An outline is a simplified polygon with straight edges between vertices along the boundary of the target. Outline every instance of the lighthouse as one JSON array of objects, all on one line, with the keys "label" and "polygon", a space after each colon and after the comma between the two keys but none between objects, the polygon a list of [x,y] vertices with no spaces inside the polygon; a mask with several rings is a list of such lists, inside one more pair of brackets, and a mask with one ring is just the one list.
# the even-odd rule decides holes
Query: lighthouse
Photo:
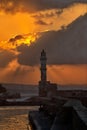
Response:
[{"label": "lighthouse", "polygon": [[46,66],[47,62],[46,51],[45,53],[44,48],[41,52],[40,59],[40,70],[41,78],[39,82],[39,96],[42,97],[47,97],[48,96],[49,97],[55,95],[56,95],[57,91],[57,84],[53,83],[50,83],[50,81],[47,81],[47,67]]},{"label": "lighthouse", "polygon": [[40,58],[41,68],[40,66],[41,76],[41,80],[42,84],[46,84],[47,79],[46,70],[47,72],[46,63],[47,59],[46,56],[46,52],[43,50],[42,50]]},{"label": "lighthouse", "polygon": [[46,96],[47,90],[46,85],[47,87],[47,75],[46,71],[47,71],[46,65],[47,61],[46,52],[45,53],[44,48],[41,52],[40,59],[40,70],[41,78],[39,82],[39,96]]}]

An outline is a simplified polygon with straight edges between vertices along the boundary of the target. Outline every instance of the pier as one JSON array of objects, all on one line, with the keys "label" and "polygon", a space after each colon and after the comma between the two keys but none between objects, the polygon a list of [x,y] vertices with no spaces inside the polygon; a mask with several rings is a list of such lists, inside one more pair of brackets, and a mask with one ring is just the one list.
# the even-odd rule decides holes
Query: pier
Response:
[{"label": "pier", "polygon": [[[60,129],[65,130],[87,130],[87,108],[81,104],[81,102],[77,100],[70,100],[65,103],[63,104],[65,105],[60,106],[60,109],[56,110],[56,113],[54,112],[52,107],[50,105],[49,109],[48,106],[49,106],[48,104],[47,108],[45,107],[47,106],[43,107],[43,110],[39,111],[41,110],[35,111],[30,111],[29,114],[29,120],[31,125],[33,129],[34,130],[59,130],[57,129],[62,130]],[[48,107],[48,109],[48,112],[47,109]]]}]

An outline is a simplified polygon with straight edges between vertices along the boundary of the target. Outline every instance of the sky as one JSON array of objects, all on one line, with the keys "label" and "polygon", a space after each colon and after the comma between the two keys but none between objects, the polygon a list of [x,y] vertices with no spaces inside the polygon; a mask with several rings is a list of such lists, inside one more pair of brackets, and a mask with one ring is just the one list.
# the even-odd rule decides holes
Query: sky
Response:
[{"label": "sky", "polygon": [[47,79],[58,84],[87,84],[87,38],[86,34],[87,30],[87,0],[22,0],[16,1],[18,0],[0,0],[0,83],[8,83],[31,84],[37,84],[40,79],[40,54],[43,48],[45,49],[47,57]]}]

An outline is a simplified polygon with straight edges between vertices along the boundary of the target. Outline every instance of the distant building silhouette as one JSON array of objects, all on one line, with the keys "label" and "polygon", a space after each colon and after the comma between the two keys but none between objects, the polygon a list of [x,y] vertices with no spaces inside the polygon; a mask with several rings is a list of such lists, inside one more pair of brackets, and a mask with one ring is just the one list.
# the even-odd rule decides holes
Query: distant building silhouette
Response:
[{"label": "distant building silhouette", "polygon": [[51,83],[49,82],[51,81],[47,81],[47,70],[46,65],[47,61],[46,52],[45,53],[44,48],[41,53],[40,60],[41,65],[40,69],[41,73],[41,80],[39,82],[39,96],[44,96],[42,97],[48,96],[52,96],[56,94],[57,92],[57,84]]}]

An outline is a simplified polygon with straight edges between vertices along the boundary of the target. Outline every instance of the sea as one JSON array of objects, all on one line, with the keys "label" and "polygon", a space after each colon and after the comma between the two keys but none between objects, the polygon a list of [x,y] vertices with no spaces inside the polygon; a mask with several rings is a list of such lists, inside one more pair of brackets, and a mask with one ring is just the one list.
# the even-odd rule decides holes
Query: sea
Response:
[{"label": "sea", "polygon": [[[29,112],[33,110],[37,110],[38,108],[38,106],[0,106],[0,130],[31,130],[29,126],[29,122],[28,117]],[[21,98],[31,97],[36,96],[38,96],[38,86],[33,86],[29,85],[31,86],[25,85],[20,85],[8,84],[4,84],[4,88],[5,86],[7,90],[12,93],[15,92],[19,92],[21,94]]]},{"label": "sea", "polygon": [[37,110],[38,108],[38,106],[3,106],[5,107],[1,106],[0,109],[0,130],[31,130],[31,128],[29,126],[29,122],[28,117],[29,111],[33,110]]},{"label": "sea", "polygon": [[[31,130],[29,126],[29,122],[28,117],[29,111],[36,110],[38,109],[38,106],[0,106],[0,130]],[[11,93],[15,93],[17,92],[21,94],[21,98],[25,98],[29,97],[29,98],[34,96],[38,96],[38,88],[37,86],[27,85],[7,84],[2,85]]]}]

